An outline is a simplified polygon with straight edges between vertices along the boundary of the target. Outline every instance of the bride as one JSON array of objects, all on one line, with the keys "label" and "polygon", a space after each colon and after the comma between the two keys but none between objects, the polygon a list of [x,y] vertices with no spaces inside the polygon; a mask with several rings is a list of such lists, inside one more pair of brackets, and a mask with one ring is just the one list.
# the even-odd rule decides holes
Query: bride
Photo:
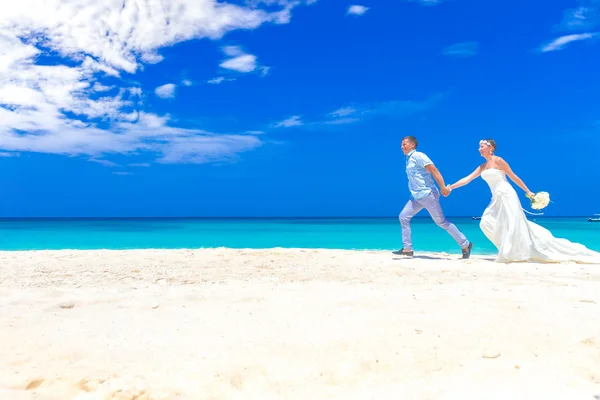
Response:
[{"label": "bride", "polygon": [[497,262],[521,262],[525,261],[544,262],[559,262],[600,263],[600,253],[591,250],[580,244],[571,242],[565,239],[554,237],[551,232],[541,226],[527,220],[516,192],[506,178],[507,174],[531,199],[534,195],[523,182],[511,169],[507,162],[500,157],[494,155],[496,144],[495,140],[487,139],[479,142],[479,151],[485,162],[469,175],[446,187],[451,190],[464,186],[479,176],[486,181],[492,193],[492,199],[481,218],[480,227],[486,236],[498,249]]}]

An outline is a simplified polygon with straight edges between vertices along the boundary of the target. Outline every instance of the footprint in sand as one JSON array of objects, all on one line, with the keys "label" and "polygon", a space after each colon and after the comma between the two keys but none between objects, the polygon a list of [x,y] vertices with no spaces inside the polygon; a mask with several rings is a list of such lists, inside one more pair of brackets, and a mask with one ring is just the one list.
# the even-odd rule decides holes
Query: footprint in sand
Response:
[{"label": "footprint in sand", "polygon": [[100,379],[82,379],[77,387],[85,392],[77,396],[73,400],[133,400],[149,400],[153,398],[149,394],[145,380],[138,377],[128,377],[124,378],[115,378],[106,380]]},{"label": "footprint in sand", "polygon": [[44,381],[44,379],[36,379],[31,381],[26,385],[25,390],[33,390],[38,388]]},{"label": "footprint in sand", "polygon": [[589,337],[591,338],[587,338],[580,341],[582,344],[594,347],[596,347],[596,342],[594,337]]}]

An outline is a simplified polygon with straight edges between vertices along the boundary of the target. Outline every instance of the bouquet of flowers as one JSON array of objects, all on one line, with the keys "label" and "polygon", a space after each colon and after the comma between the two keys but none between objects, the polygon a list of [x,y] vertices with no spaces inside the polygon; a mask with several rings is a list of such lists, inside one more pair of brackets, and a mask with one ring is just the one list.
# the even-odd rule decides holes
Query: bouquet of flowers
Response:
[{"label": "bouquet of flowers", "polygon": [[546,207],[547,207],[550,202],[550,196],[548,192],[539,192],[532,196],[528,196],[531,202],[531,208],[536,210],[540,210]]}]

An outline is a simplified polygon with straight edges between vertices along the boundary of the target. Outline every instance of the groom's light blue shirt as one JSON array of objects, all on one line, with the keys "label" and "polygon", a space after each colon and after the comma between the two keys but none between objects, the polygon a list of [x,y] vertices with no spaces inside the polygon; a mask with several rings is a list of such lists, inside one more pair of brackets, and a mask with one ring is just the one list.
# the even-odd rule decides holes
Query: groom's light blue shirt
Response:
[{"label": "groom's light blue shirt", "polygon": [[437,188],[435,185],[434,180],[430,172],[425,169],[426,166],[434,163],[423,153],[414,150],[405,156],[406,162],[406,174],[407,172],[409,190],[413,199],[418,200],[433,192],[437,192]]}]

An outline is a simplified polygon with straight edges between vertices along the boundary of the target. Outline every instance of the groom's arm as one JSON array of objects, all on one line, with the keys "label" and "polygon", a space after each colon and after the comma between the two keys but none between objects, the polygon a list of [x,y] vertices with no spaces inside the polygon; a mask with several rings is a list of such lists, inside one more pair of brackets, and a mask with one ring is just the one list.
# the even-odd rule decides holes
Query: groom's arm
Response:
[{"label": "groom's arm", "polygon": [[436,182],[440,188],[441,190],[442,195],[447,196],[450,192],[446,187],[444,180],[442,175],[435,165],[432,162],[431,164],[425,165],[425,169],[432,174],[433,177]]}]

